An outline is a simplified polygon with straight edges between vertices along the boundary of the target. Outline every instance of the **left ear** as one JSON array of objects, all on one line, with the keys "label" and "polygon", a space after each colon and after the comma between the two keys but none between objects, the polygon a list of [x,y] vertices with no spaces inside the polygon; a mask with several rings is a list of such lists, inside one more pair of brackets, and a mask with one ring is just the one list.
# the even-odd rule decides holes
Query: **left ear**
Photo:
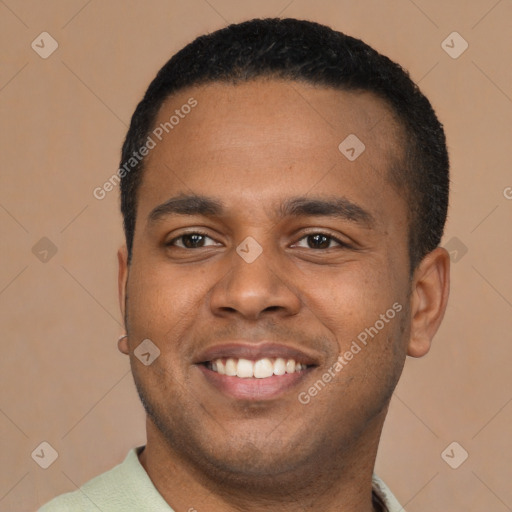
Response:
[{"label": "left ear", "polygon": [[[119,249],[117,254],[118,258],[118,291],[119,303],[122,317],[124,322],[125,316],[126,294],[126,290],[128,275],[128,253],[126,244]],[[119,339],[118,348],[123,354],[129,354],[128,339],[125,337]],[[127,326],[125,324],[125,331]]]},{"label": "left ear", "polygon": [[407,355],[414,357],[423,357],[430,349],[432,340],[440,325],[445,313],[449,294],[450,280],[450,259],[449,254],[443,247],[439,247],[425,256],[414,273],[412,282],[411,305],[411,327]]}]

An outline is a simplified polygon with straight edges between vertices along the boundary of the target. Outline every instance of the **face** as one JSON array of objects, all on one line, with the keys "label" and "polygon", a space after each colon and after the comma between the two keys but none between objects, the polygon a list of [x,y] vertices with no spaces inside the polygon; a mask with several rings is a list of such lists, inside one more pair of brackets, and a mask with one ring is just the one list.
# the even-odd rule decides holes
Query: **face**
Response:
[{"label": "face", "polygon": [[[121,298],[128,334],[125,349],[130,354],[135,381],[149,416],[149,427],[165,441],[169,450],[192,464],[230,474],[248,475],[255,480],[290,473],[301,467],[325,466],[334,451],[349,453],[366,434],[378,437],[389,399],[400,375],[408,347],[410,328],[410,290],[406,204],[389,179],[389,167],[402,156],[396,127],[388,107],[369,93],[342,92],[285,81],[260,80],[238,85],[214,84],[191,88],[173,96],[163,105],[155,125],[166,122],[179,109],[180,119],[150,152],[139,191],[132,261],[128,268],[125,253],[121,252]],[[151,364],[145,366],[133,352],[147,338],[161,351]],[[352,142],[344,153],[337,146],[352,133],[365,145]],[[191,109],[181,109],[192,98],[198,103]]]}]

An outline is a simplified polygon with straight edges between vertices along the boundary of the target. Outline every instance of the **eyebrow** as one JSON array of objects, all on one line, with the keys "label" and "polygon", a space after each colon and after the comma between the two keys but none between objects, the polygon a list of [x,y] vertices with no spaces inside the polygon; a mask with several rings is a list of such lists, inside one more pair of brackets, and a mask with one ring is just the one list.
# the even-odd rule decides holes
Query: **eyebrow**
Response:
[{"label": "eyebrow", "polygon": [[148,223],[156,222],[170,215],[190,215],[215,216],[219,217],[223,214],[224,210],[222,202],[206,196],[194,195],[180,195],[169,199],[156,207],[151,211],[148,217]]},{"label": "eyebrow", "polygon": [[[375,219],[372,214],[355,203],[343,197],[315,197],[300,196],[287,199],[275,210],[278,217],[325,216],[332,217],[372,227],[375,223]],[[168,216],[177,215],[216,217],[226,216],[226,210],[221,200],[206,196],[193,194],[189,195],[182,194],[171,198],[154,208],[148,216],[148,223],[154,223]]]},{"label": "eyebrow", "polygon": [[372,226],[375,224],[375,219],[371,213],[355,203],[343,197],[321,198],[314,198],[303,196],[288,199],[279,208],[279,217],[296,216],[327,216],[341,219],[356,223]]}]

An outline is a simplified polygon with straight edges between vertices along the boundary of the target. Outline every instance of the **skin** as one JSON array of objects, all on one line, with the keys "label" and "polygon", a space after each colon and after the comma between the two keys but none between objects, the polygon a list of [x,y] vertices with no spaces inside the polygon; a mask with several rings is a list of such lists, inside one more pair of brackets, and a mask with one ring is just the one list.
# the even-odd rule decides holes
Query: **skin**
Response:
[{"label": "skin", "polygon": [[[286,81],[260,80],[236,85],[211,84],[182,91],[165,101],[156,123],[164,122],[192,96],[199,104],[149,153],[139,193],[132,261],[128,266],[126,247],[119,250],[119,296],[128,335],[118,347],[129,356],[136,385],[147,410],[147,445],[139,458],[159,492],[176,511],[231,511],[312,510],[358,512],[371,512],[371,480],[380,434],[391,397],[407,356],[420,357],[427,353],[445,311],[449,286],[449,255],[439,247],[424,258],[410,278],[409,269],[407,208],[402,195],[389,181],[389,166],[401,156],[400,132],[386,104],[367,92],[343,92]],[[256,344],[266,339],[302,349],[318,363],[297,386],[269,400],[241,400],[227,396],[209,384],[194,361],[203,349],[234,339]],[[347,199],[369,212],[374,222],[359,222],[331,216],[278,216],[278,206],[294,196]],[[298,393],[307,390],[346,352],[359,333],[372,325],[396,302],[404,307],[306,406],[298,401]],[[206,195],[225,203],[222,216],[168,215],[153,223],[147,219],[155,207],[180,193]],[[353,163],[340,153],[337,146],[348,134],[356,134],[367,148]],[[160,356],[147,367],[133,355],[134,349],[147,337],[160,348]],[[236,247],[249,235],[263,248],[260,256],[249,264],[237,254]],[[180,247],[184,239],[165,245],[178,236],[198,230],[206,234],[193,249]],[[318,247],[310,236],[318,233],[337,238],[346,245],[327,239],[327,248]]]}]

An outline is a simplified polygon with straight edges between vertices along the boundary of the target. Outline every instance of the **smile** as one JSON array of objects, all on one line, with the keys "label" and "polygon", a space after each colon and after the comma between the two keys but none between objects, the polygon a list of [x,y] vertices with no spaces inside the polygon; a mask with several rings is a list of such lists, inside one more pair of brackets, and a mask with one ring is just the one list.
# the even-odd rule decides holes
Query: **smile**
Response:
[{"label": "smile", "polygon": [[307,368],[307,364],[301,364],[293,359],[275,358],[262,358],[254,361],[243,358],[218,358],[207,363],[206,366],[211,370],[221,375],[225,375],[245,379],[253,378],[260,379],[265,379],[274,376],[279,376],[301,372]]},{"label": "smile", "polygon": [[195,367],[201,372],[208,390],[214,390],[232,399],[256,402],[267,400],[274,400],[283,396],[304,385],[304,381],[314,369],[321,365],[321,357],[310,349],[306,350],[288,345],[269,342],[249,343],[238,340],[232,342],[211,346],[196,355],[193,361]]}]

